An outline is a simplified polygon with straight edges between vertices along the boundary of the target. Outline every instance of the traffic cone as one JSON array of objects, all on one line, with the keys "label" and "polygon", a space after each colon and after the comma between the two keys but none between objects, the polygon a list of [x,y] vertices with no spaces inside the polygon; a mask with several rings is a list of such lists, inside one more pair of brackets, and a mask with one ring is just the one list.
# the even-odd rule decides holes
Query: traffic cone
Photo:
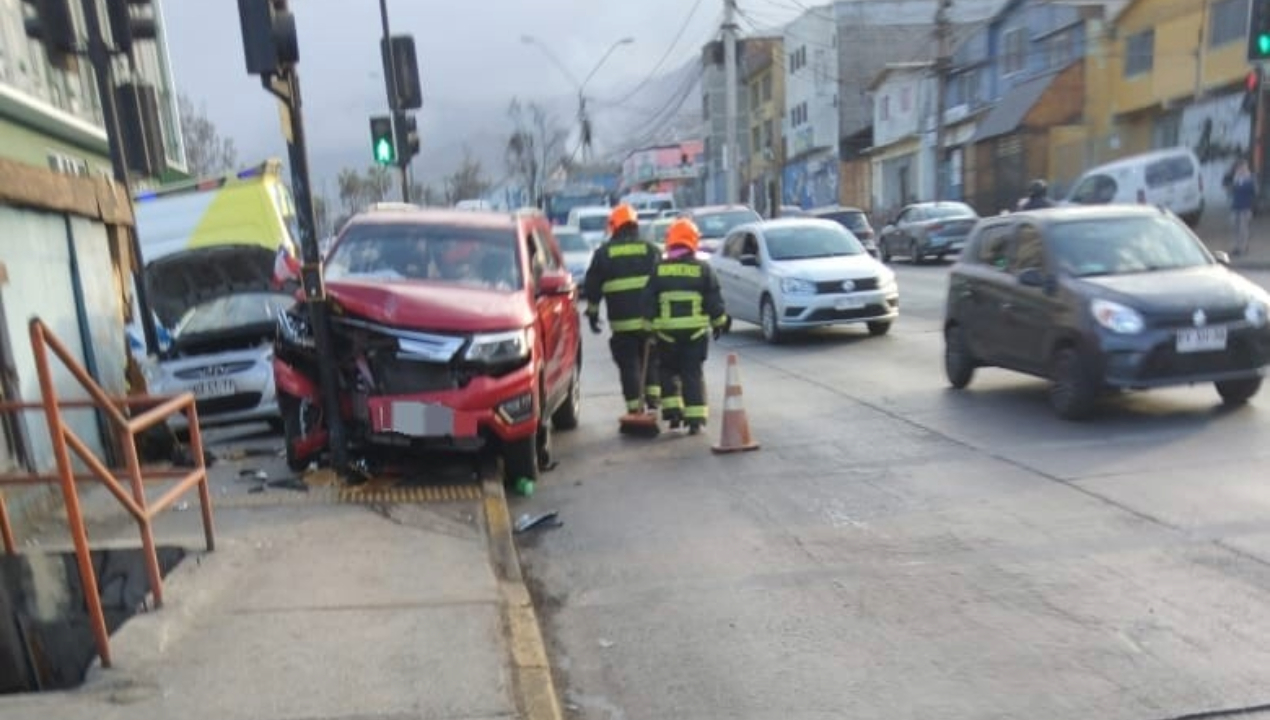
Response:
[{"label": "traffic cone", "polygon": [[737,355],[733,353],[728,356],[724,409],[720,442],[711,449],[716,453],[722,454],[757,450],[761,446],[752,437],[743,403],[741,382]]}]

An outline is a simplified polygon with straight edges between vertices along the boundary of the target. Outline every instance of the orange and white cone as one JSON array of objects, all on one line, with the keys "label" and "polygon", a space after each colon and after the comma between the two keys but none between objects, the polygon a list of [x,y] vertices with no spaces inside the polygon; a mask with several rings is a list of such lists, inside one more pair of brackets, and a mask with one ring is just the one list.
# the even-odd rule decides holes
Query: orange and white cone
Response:
[{"label": "orange and white cone", "polygon": [[728,361],[721,437],[719,443],[711,449],[716,453],[722,454],[757,450],[761,446],[752,438],[743,401],[738,356],[734,353],[728,355]]}]

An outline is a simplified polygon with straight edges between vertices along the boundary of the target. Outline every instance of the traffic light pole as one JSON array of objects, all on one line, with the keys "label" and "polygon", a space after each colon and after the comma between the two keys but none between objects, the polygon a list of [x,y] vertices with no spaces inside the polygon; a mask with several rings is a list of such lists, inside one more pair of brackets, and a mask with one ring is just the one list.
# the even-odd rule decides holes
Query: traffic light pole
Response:
[{"label": "traffic light pole", "polygon": [[302,257],[301,277],[313,327],[324,421],[326,425],[332,465],[336,472],[342,475],[348,467],[346,435],[343,422],[333,347],[330,304],[324,288],[321,254],[317,238],[302,113],[298,70],[292,65],[280,69],[275,73],[262,76],[263,86],[281,101],[285,116],[283,126],[287,142]]},{"label": "traffic light pole", "polygon": [[[396,63],[390,61],[385,63],[385,71],[388,75],[388,104],[394,127],[394,138],[400,135],[395,131],[397,126],[403,120],[400,99],[395,94],[395,90],[398,86],[396,74]],[[405,157],[401,148],[397,146],[396,150],[400,176],[402,199],[404,203],[410,203],[410,192],[408,176],[408,168],[409,158]],[[390,48],[390,28],[388,15],[387,0],[379,0],[383,37],[382,43],[384,48]],[[387,56],[391,58],[391,50]]]}]

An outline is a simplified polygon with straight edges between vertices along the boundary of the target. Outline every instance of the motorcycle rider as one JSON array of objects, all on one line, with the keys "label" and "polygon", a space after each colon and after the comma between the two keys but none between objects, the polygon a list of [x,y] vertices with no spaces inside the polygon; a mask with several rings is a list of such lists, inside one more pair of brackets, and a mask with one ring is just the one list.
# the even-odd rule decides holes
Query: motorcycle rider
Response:
[{"label": "motorcycle rider", "polygon": [[696,435],[707,422],[708,415],[703,369],[711,336],[717,341],[730,327],[718,281],[709,265],[695,258],[701,233],[690,219],[678,218],[669,226],[666,238],[666,258],[657,266],[643,294],[643,314],[655,335],[665,392],[662,415],[674,429],[686,421],[690,435]]},{"label": "motorcycle rider", "polygon": [[1027,197],[1021,201],[1018,209],[1022,211],[1052,208],[1056,206],[1054,202],[1048,198],[1048,185],[1046,181],[1042,179],[1035,179],[1029,185]]},{"label": "motorcycle rider", "polygon": [[[646,369],[644,359],[652,354],[645,349],[652,341],[651,334],[645,330],[641,314],[641,294],[658,262],[658,248],[640,238],[637,213],[631,205],[623,203],[613,209],[608,220],[609,240],[595,252],[586,275],[585,295],[587,300],[586,314],[593,334],[601,334],[600,303],[606,303],[608,321],[612,329],[610,344],[612,357],[619,370],[627,413],[638,413],[645,408],[654,409],[660,404],[661,388],[657,378],[656,365],[650,360]],[[641,398],[641,385],[647,382],[645,387]]]}]

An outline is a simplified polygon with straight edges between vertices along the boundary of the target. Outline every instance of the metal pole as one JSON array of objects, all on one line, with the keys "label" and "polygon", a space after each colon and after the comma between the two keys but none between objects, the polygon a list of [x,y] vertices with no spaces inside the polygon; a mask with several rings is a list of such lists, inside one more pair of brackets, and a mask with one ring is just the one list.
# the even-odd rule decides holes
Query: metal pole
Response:
[{"label": "metal pole", "polygon": [[[385,64],[390,89],[387,93],[388,97],[388,104],[394,128],[394,138],[398,137],[397,126],[403,118],[399,117],[400,105],[400,99],[397,94],[398,85],[396,75],[396,68],[392,58],[390,40],[390,28],[388,15],[387,0],[379,0],[382,27]],[[410,202],[410,192],[408,176],[408,160],[402,156],[403,148],[397,148],[401,185],[402,201],[406,203]]]},{"label": "metal pole", "polygon": [[266,88],[283,102],[287,122],[284,127],[287,133],[288,152],[303,262],[301,274],[313,326],[324,419],[326,423],[332,466],[341,475],[347,467],[346,435],[342,417],[331,325],[330,305],[323,284],[321,255],[315,229],[315,220],[303,122],[298,70],[293,66],[282,70],[275,76],[262,76]]},{"label": "metal pole", "polygon": [[945,156],[946,134],[944,118],[947,101],[947,82],[951,63],[948,46],[949,25],[948,12],[953,0],[942,0],[935,19],[938,48],[936,63],[936,100],[935,130],[936,134],[935,145],[935,201],[944,201],[947,188],[947,165]]},{"label": "metal pole", "polygon": [[[123,186],[129,202],[133,199],[129,186],[126,153],[121,138],[117,104],[114,89],[111,51],[104,41],[98,5],[95,0],[81,0],[88,40],[88,58],[92,68],[102,109],[104,128],[106,132],[114,179]],[[129,225],[126,229],[136,269],[133,275],[136,297],[147,354],[157,353],[159,349],[157,332],[151,310],[144,272],[145,262],[140,243],[135,227]]]},{"label": "metal pole", "polygon": [[723,24],[726,97],[725,122],[726,126],[723,161],[725,170],[726,200],[728,204],[738,203],[738,186],[739,154],[737,150],[738,98],[737,39],[736,35],[737,27],[734,16],[735,10],[735,0],[724,0],[725,8]]}]

